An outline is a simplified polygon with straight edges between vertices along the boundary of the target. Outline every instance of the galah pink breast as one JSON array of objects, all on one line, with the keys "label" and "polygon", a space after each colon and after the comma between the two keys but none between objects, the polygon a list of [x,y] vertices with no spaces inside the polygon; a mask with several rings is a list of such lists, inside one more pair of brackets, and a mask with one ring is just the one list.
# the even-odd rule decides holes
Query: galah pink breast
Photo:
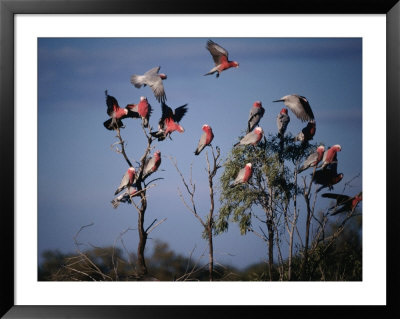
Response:
[{"label": "galah pink breast", "polygon": [[157,170],[161,163],[161,153],[160,151],[156,151],[153,156],[154,157],[148,157],[145,162],[144,165],[143,175],[143,179],[147,178],[149,176]]},{"label": "galah pink breast", "polygon": [[202,127],[203,133],[199,141],[197,148],[194,153],[195,155],[199,155],[203,149],[211,143],[214,137],[214,135],[212,129],[209,125],[205,124]]},{"label": "galah pink breast", "polygon": [[232,184],[231,183],[230,187],[233,187],[240,184],[247,183],[250,179],[252,175],[253,172],[251,163],[247,163],[244,168],[241,169],[238,173],[236,178]]},{"label": "galah pink breast", "polygon": [[305,170],[311,167],[317,166],[318,164],[322,159],[324,154],[325,148],[323,145],[320,145],[314,153],[310,154],[304,162],[302,166],[299,168],[298,173],[300,173]]},{"label": "galah pink breast", "polygon": [[204,74],[205,75],[211,75],[217,72],[216,77],[218,78],[221,72],[228,69],[232,67],[236,67],[237,68],[239,67],[239,63],[235,61],[229,61],[228,56],[228,51],[216,43],[211,40],[208,40],[206,47],[209,51],[214,61],[215,67],[211,69],[208,73]]},{"label": "galah pink breast", "polygon": [[136,178],[135,173],[135,169],[132,167],[130,167],[124,175],[119,186],[114,195],[116,195],[124,189],[129,186],[133,185],[135,181]]},{"label": "galah pink breast", "polygon": [[114,130],[123,126],[123,124],[121,120],[127,117],[128,112],[125,108],[121,108],[118,103],[118,102],[115,97],[108,95],[108,91],[105,91],[106,96],[107,112],[107,113],[110,117],[111,118],[103,123],[104,127],[108,129],[109,130]]},{"label": "galah pink breast", "polygon": [[125,109],[128,109],[128,117],[137,118],[141,118],[143,123],[144,127],[148,127],[149,123],[149,118],[152,112],[152,108],[148,101],[146,97],[142,96],[139,103],[137,104],[128,104]]},{"label": "galah pink breast", "polygon": [[325,169],[327,165],[338,162],[337,161],[337,152],[341,151],[341,146],[337,144],[330,148],[325,152],[323,157],[322,162],[321,168]]}]

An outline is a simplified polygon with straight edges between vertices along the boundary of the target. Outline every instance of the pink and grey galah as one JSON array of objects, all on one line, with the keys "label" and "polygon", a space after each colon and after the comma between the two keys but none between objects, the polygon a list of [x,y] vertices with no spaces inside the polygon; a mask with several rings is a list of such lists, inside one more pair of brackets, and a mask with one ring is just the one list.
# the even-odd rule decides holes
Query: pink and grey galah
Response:
[{"label": "pink and grey galah", "polygon": [[158,74],[161,67],[159,66],[151,69],[142,75],[132,75],[130,80],[132,84],[137,88],[148,85],[152,89],[154,94],[156,98],[159,102],[166,102],[166,96],[163,84],[163,80],[167,79],[167,75],[162,73]]},{"label": "pink and grey galah", "polygon": [[126,188],[133,185],[135,182],[136,178],[135,174],[136,172],[134,168],[135,167],[129,167],[129,168],[124,175],[119,186],[115,192],[114,196],[115,195],[116,195]]},{"label": "pink and grey galah", "polygon": [[317,184],[322,185],[315,191],[317,192],[326,187],[328,187],[330,191],[331,190],[333,189],[333,185],[337,184],[338,183],[342,180],[344,175],[342,173],[338,174],[337,173],[337,163],[333,163],[328,165],[326,169],[321,169],[316,171],[314,175],[314,183]]},{"label": "pink and grey galah", "polygon": [[149,176],[156,171],[157,171],[161,163],[161,153],[158,149],[154,154],[153,157],[149,157],[145,160],[143,172],[143,176],[142,178],[143,180]]},{"label": "pink and grey galah", "polygon": [[296,116],[298,118],[302,121],[304,122],[306,121],[310,121],[314,120],[314,115],[307,99],[303,96],[297,95],[298,94],[295,94],[291,95],[287,95],[278,100],[272,101],[275,102],[284,102],[285,106],[289,108]]},{"label": "pink and grey galah", "polygon": [[263,129],[260,127],[256,127],[254,130],[246,134],[238,143],[234,144],[234,147],[238,145],[251,145],[249,144],[256,146],[258,143],[262,138],[264,134]]},{"label": "pink and grey galah", "polygon": [[252,175],[253,172],[252,165],[251,163],[247,163],[244,168],[241,169],[238,173],[236,178],[232,184],[231,183],[230,187],[233,187],[237,185],[247,183],[250,179]]},{"label": "pink and grey galah", "polygon": [[228,56],[228,51],[216,43],[211,40],[209,40],[208,39],[206,48],[207,48],[212,56],[213,59],[216,66],[207,73],[203,75],[209,75],[213,74],[217,72],[216,77],[218,78],[221,72],[228,69],[232,67],[236,67],[237,68],[239,67],[239,63],[235,61],[229,61]]},{"label": "pink and grey galah", "polygon": [[309,122],[308,122],[306,127],[304,127],[300,133],[294,138],[294,141],[300,141],[302,145],[303,144],[307,143],[308,141],[312,140],[316,132],[316,124],[314,120]]},{"label": "pink and grey galah", "polygon": [[261,101],[258,101],[254,102],[249,114],[248,124],[246,133],[248,133],[252,131],[258,124],[263,116],[265,112],[265,110],[262,105],[262,103]]},{"label": "pink and grey galah", "polygon": [[127,117],[128,111],[128,110],[119,106],[118,102],[115,97],[108,95],[107,89],[105,92],[106,95],[107,113],[110,117],[110,119],[109,119],[103,123],[104,127],[108,129],[109,130],[114,130],[123,126],[123,124],[121,120]]},{"label": "pink and grey galah", "polygon": [[341,151],[341,146],[337,144],[330,148],[325,152],[323,157],[322,159],[322,163],[321,168],[324,169],[328,166],[327,165],[334,163],[337,163],[337,152]]},{"label": "pink and grey galah", "polygon": [[348,212],[353,212],[356,207],[358,204],[362,199],[362,192],[359,192],[358,194],[352,197],[350,196],[339,194],[330,193],[326,193],[322,194],[322,197],[336,199],[336,204],[328,209],[332,211],[331,216],[335,215],[339,213]]},{"label": "pink and grey galah", "polygon": [[149,118],[152,112],[152,108],[150,104],[148,102],[147,98],[143,96],[140,97],[140,102],[137,104],[128,104],[125,109],[128,109],[128,117],[137,118],[141,118],[143,123],[144,127],[148,127],[149,123]]},{"label": "pink and grey galah", "polygon": [[164,140],[168,135],[170,138],[170,134],[175,131],[177,131],[181,133],[184,132],[184,129],[179,123],[187,111],[187,104],[184,105],[177,108],[173,111],[169,106],[162,102],[161,104],[162,110],[162,116],[159,121],[158,130],[157,132],[151,132],[151,135],[155,137],[160,141]]},{"label": "pink and grey galah", "polygon": [[128,187],[127,187],[124,193],[115,198],[111,201],[113,208],[116,209],[120,204],[121,203],[131,203],[131,198],[139,195],[136,187],[130,186]]},{"label": "pink and grey galah", "polygon": [[212,129],[208,124],[204,124],[202,127],[203,133],[200,138],[198,145],[194,153],[195,155],[199,155],[204,148],[209,145],[210,145],[214,137],[214,135]]},{"label": "pink and grey galah", "polygon": [[278,137],[281,139],[283,139],[285,133],[288,125],[290,121],[290,118],[288,114],[288,110],[286,108],[282,108],[282,109],[278,115],[276,120],[278,131]]},{"label": "pink and grey galah", "polygon": [[305,170],[311,167],[316,167],[318,164],[322,159],[324,155],[325,147],[322,145],[320,145],[316,150],[316,151],[309,155],[300,168],[299,167],[298,173],[300,173]]}]

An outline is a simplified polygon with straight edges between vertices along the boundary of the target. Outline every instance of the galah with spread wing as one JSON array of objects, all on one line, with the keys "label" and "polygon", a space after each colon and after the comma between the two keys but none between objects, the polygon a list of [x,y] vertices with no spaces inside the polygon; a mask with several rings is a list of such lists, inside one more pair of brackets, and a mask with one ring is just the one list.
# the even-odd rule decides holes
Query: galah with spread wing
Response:
[{"label": "galah with spread wing", "polygon": [[160,66],[153,68],[142,75],[132,75],[130,80],[132,84],[137,88],[148,85],[152,89],[154,94],[156,98],[159,102],[166,102],[166,96],[163,84],[163,80],[167,79],[167,75],[162,73],[159,74]]},{"label": "galah with spread wing", "polygon": [[157,170],[161,163],[161,153],[160,151],[156,151],[153,156],[154,157],[148,157],[145,161],[144,165],[143,176],[142,178],[143,180],[149,176]]},{"label": "galah with spread wing", "polygon": [[320,145],[315,152],[309,155],[300,168],[299,167],[298,173],[300,173],[310,167],[314,167],[318,165],[318,164],[322,159],[324,155],[325,147],[322,145]]},{"label": "galah with spread wing", "polygon": [[303,128],[301,132],[294,138],[294,141],[300,141],[302,145],[303,144],[307,143],[310,139],[311,141],[316,132],[316,125],[315,121],[311,121],[309,122],[308,122],[307,126]]},{"label": "galah with spread wing", "polygon": [[209,125],[205,124],[202,127],[203,133],[200,138],[198,145],[194,153],[195,155],[199,155],[204,148],[209,145],[210,145],[214,137],[214,135],[212,129]]},{"label": "galah with spread wing", "polygon": [[246,133],[248,133],[254,129],[258,124],[263,116],[265,112],[265,110],[262,105],[262,103],[261,101],[258,101],[254,102],[249,114],[248,125]]},{"label": "galah with spread wing", "polygon": [[238,143],[234,144],[234,147],[238,145],[257,145],[258,143],[262,138],[264,134],[263,129],[260,127],[256,127],[254,130],[246,134]]},{"label": "galah with spread wing", "polygon": [[251,163],[247,163],[244,168],[241,169],[238,173],[236,178],[232,184],[231,183],[230,187],[233,187],[240,184],[247,183],[251,177],[253,172]]},{"label": "galah with spread wing", "polygon": [[322,159],[322,163],[321,168],[324,169],[328,166],[327,165],[334,163],[337,163],[337,152],[341,151],[341,146],[337,144],[330,148],[325,152],[323,157]]},{"label": "galah with spread wing", "polygon": [[313,121],[314,119],[314,115],[307,99],[303,96],[302,96],[294,94],[292,95],[287,95],[278,100],[272,101],[275,102],[284,102],[285,106],[289,108],[296,116],[298,118],[303,122],[308,121]]},{"label": "galah with spread wing", "polygon": [[208,40],[206,48],[207,48],[212,56],[213,59],[216,66],[207,73],[203,75],[209,75],[213,74],[217,71],[216,77],[218,78],[221,72],[228,69],[232,67],[236,67],[237,68],[239,67],[239,63],[235,61],[229,61],[228,56],[228,51],[216,43],[211,40]]},{"label": "galah with spread wing", "polygon": [[119,206],[121,202],[124,203],[129,202],[127,203],[131,203],[131,198],[139,195],[136,187],[130,186],[128,186],[124,193],[115,198],[111,201],[113,208],[115,209]]},{"label": "galah with spread wing", "polygon": [[315,173],[313,182],[316,184],[322,185],[315,191],[317,192],[326,187],[328,187],[330,191],[331,190],[333,189],[333,186],[341,181],[344,175],[342,173],[338,174],[337,173],[337,163],[333,163],[328,165],[326,169],[317,170]]},{"label": "galah with spread wing", "polygon": [[129,168],[124,175],[119,186],[114,195],[116,195],[122,191],[124,189],[129,186],[133,185],[136,179],[135,172],[136,174],[134,167],[129,167]]},{"label": "galah with spread wing", "polygon": [[111,118],[103,123],[104,127],[108,129],[109,130],[114,130],[123,126],[123,124],[121,120],[127,117],[128,111],[128,110],[119,106],[118,102],[115,97],[108,95],[107,89],[105,92],[106,95],[107,113],[110,117]]},{"label": "galah with spread wing", "polygon": [[151,132],[151,135],[159,139],[157,141],[162,141],[173,132],[177,131],[181,133],[184,132],[184,128],[178,124],[187,111],[187,104],[186,104],[175,109],[174,111],[164,103],[161,103],[162,109],[162,116],[159,121],[158,130],[157,132]]},{"label": "galah with spread wing", "polygon": [[277,122],[278,133],[278,137],[281,139],[283,139],[285,133],[288,125],[290,121],[290,118],[288,114],[288,110],[286,108],[282,108],[282,109],[278,115],[277,118],[276,122]]},{"label": "galah with spread wing", "polygon": [[152,112],[152,108],[150,104],[148,102],[147,98],[143,96],[140,97],[140,102],[137,104],[128,104],[125,109],[128,109],[128,117],[137,118],[141,118],[143,123],[144,127],[148,127],[149,123],[149,118]]},{"label": "galah with spread wing", "polygon": [[330,193],[326,193],[322,194],[322,197],[336,199],[336,205],[335,205],[328,209],[332,211],[331,216],[344,212],[353,212],[356,207],[358,204],[362,199],[362,192],[361,192],[356,195],[352,197],[346,195]]}]

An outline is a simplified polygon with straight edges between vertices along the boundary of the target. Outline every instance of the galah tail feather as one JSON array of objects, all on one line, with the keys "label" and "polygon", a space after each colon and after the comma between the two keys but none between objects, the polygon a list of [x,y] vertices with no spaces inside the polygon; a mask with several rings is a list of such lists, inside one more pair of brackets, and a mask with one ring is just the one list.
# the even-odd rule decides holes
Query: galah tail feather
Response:
[{"label": "galah tail feather", "polygon": [[221,72],[228,69],[232,67],[236,67],[237,68],[239,67],[239,63],[235,61],[229,61],[228,56],[228,51],[216,43],[211,40],[208,40],[207,43],[206,47],[209,51],[214,61],[215,67],[211,69],[208,73],[204,74],[205,75],[211,75],[217,72],[216,77],[218,78]]},{"label": "galah tail feather", "polygon": [[148,85],[152,89],[154,94],[156,98],[159,102],[165,102],[167,100],[163,84],[163,80],[167,79],[167,75],[162,73],[158,74],[161,67],[159,66],[153,68],[142,75],[132,75],[130,80],[132,84],[137,88]]},{"label": "galah tail feather", "polygon": [[257,101],[255,102],[254,102],[252,107],[250,110],[247,128],[246,134],[252,131],[259,123],[265,112],[265,110],[262,105],[262,103],[261,101]]},{"label": "galah tail feather", "polygon": [[233,182],[230,186],[231,188],[236,186],[237,185],[241,184],[246,183],[250,180],[251,177],[253,172],[252,165],[251,163],[247,163],[244,168],[243,168],[238,172],[237,176]]},{"label": "galah tail feather", "polygon": [[120,204],[121,203],[131,203],[131,198],[139,195],[136,187],[130,186],[127,188],[126,188],[125,192],[112,200],[111,203],[114,209],[116,209]]},{"label": "galah tail feather", "polygon": [[210,145],[214,137],[214,135],[212,129],[209,125],[205,124],[202,127],[203,133],[200,138],[198,145],[194,153],[195,155],[199,155],[204,148],[209,145]]},{"label": "galah tail feather", "polygon": [[264,135],[263,129],[260,127],[256,127],[254,130],[246,134],[238,143],[234,144],[234,147],[238,145],[257,145]]},{"label": "galah tail feather", "polygon": [[353,212],[356,207],[358,204],[362,199],[362,192],[361,192],[356,195],[352,197],[346,195],[330,193],[326,193],[322,194],[322,197],[335,199],[337,203],[333,206],[329,208],[329,211],[333,211],[331,213],[332,216],[340,213],[347,212]]},{"label": "galah tail feather", "polygon": [[136,173],[134,168],[132,167],[130,167],[124,175],[119,186],[114,195],[116,195],[121,192],[125,188],[134,184],[136,179],[135,173]]},{"label": "galah tail feather", "polygon": [[320,145],[315,152],[309,155],[300,168],[299,167],[298,173],[300,173],[308,168],[317,166],[318,164],[322,159],[324,154],[325,148],[323,145]]},{"label": "galah tail feather", "polygon": [[290,109],[296,116],[298,118],[303,122],[308,121],[313,121],[314,119],[314,115],[307,99],[303,96],[302,96],[294,94],[292,95],[287,95],[278,100],[272,101],[275,102],[284,102],[284,105]]}]

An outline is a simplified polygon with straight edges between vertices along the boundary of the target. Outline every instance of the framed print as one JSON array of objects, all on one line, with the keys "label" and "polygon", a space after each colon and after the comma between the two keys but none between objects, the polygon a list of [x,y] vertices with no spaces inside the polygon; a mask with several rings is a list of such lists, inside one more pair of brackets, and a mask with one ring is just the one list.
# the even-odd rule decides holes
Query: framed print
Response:
[{"label": "framed print", "polygon": [[[394,288],[398,282],[394,273],[396,212],[394,185],[397,174],[397,127],[399,96],[399,25],[400,5],[395,1],[350,1],[341,7],[332,1],[321,4],[293,1],[260,5],[249,3],[247,8],[214,4],[146,1],[1,1],[1,119],[2,140],[3,220],[2,288],[3,293],[1,315],[8,317],[145,317],[221,315],[262,311],[308,316],[311,310],[335,316],[375,313],[385,318],[399,314]],[[338,249],[332,244],[352,216],[354,221]],[[322,164],[306,161],[315,151]],[[62,260],[60,272],[49,268]],[[334,263],[327,257],[341,255]]]}]

